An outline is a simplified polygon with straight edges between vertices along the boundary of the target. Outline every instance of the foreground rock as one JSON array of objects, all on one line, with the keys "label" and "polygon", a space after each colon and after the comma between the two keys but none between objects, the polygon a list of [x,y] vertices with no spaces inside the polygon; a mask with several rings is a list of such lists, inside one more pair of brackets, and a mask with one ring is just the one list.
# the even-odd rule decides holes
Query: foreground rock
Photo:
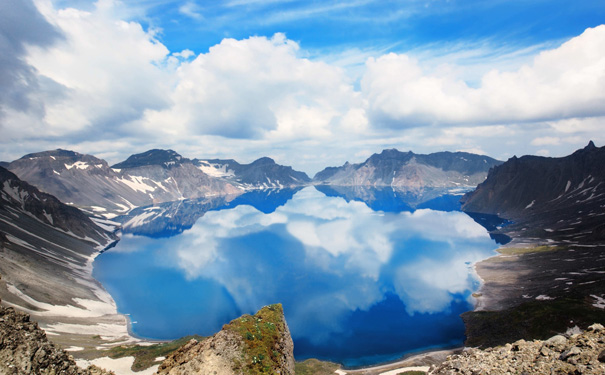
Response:
[{"label": "foreground rock", "polygon": [[487,374],[495,375],[504,374],[605,374],[605,330],[601,324],[593,324],[587,331],[580,334],[574,334],[569,337],[560,335],[555,336],[545,341],[536,340],[529,342],[522,340],[501,347],[489,348],[485,350],[471,349],[459,355],[448,357],[448,360],[436,368],[432,368],[429,374],[440,375],[466,374],[470,375]]},{"label": "foreground rock", "polygon": [[169,356],[159,367],[158,374],[180,375],[185,374],[215,374],[219,375],[240,374],[257,374],[261,373],[278,374],[294,374],[294,368],[293,343],[283,313],[281,304],[263,307],[255,316],[245,315],[224,326],[222,330],[210,338],[202,342],[193,340]]},{"label": "foreground rock", "polygon": [[105,375],[114,373],[92,366],[87,369],[77,367],[73,357],[63,350],[55,347],[53,343],[49,342],[44,331],[39,328],[37,323],[30,320],[29,315],[16,311],[12,308],[0,307],[0,374],[32,374],[49,375],[54,374],[77,375]]}]

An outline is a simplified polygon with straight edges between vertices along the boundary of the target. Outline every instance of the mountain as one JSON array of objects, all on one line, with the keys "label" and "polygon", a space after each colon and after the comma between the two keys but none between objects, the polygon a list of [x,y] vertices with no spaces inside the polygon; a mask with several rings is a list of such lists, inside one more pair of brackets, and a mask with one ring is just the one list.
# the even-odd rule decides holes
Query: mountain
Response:
[{"label": "mountain", "polygon": [[475,186],[484,180],[490,168],[502,163],[489,157],[462,152],[440,152],[426,155],[410,152],[401,152],[395,149],[384,150],[379,154],[374,154],[364,162],[359,164],[346,163],[340,167],[329,167],[317,173],[314,177],[313,181],[318,184],[349,186],[389,186],[402,190],[420,189],[430,187],[442,188]]},{"label": "mountain", "polygon": [[151,199],[150,203],[170,202],[185,199],[222,195],[239,195],[242,191],[226,181],[207,174],[191,160],[183,157],[172,150],[161,150],[155,149],[139,154],[132,155],[126,160],[112,166],[113,170],[120,174],[122,178],[129,178],[134,182],[133,187],[147,192]]},{"label": "mountain", "polygon": [[117,237],[113,234],[114,226],[107,222],[100,221],[96,223],[76,208],[63,204],[55,197],[42,192],[25,182],[9,171],[0,166],[0,273],[2,277],[0,288],[0,295],[3,300],[15,305],[44,312],[48,304],[59,305],[74,305],[77,299],[95,301],[99,300],[102,288],[92,277],[92,261],[97,254],[117,241]]},{"label": "mountain", "polygon": [[195,198],[210,195],[241,194],[240,190],[228,183],[206,175],[190,161],[170,150],[152,150],[142,154],[133,155],[125,161],[110,168],[106,161],[93,156],[65,150],[55,150],[29,154],[9,164],[8,168],[22,179],[57,197],[62,201],[94,213],[111,217],[126,213],[135,207],[188,198]]},{"label": "mountain", "polygon": [[465,195],[462,200],[462,210],[470,213],[491,214],[515,222],[503,229],[510,232],[517,231],[521,237],[547,237],[553,240],[575,241],[580,239],[584,242],[592,240],[597,241],[605,237],[604,211],[605,198],[605,147],[597,148],[592,141],[587,146],[566,157],[555,158],[534,156],[513,157],[503,164],[494,168],[484,182],[478,185],[476,190]]},{"label": "mountain", "polygon": [[303,172],[293,170],[292,167],[276,164],[274,160],[267,157],[263,157],[249,164],[241,164],[233,160],[210,159],[200,160],[196,159],[194,160],[198,167],[211,176],[219,177],[244,188],[279,188],[301,186],[310,183],[311,179]]}]

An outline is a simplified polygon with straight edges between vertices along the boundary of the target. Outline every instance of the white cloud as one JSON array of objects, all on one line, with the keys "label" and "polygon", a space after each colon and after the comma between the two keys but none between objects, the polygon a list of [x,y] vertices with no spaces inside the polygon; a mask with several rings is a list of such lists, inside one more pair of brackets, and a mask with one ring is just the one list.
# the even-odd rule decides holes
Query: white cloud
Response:
[{"label": "white cloud", "polygon": [[299,45],[278,33],[271,38],[253,37],[243,40],[225,39],[219,44],[210,48],[208,53],[198,55],[192,62],[183,62],[177,71],[178,83],[170,96],[174,105],[169,110],[149,111],[143,125],[150,130],[165,130],[170,127],[171,132],[185,135],[194,134],[211,134],[234,138],[303,139],[330,136],[334,129],[361,129],[365,126],[363,114],[350,109],[359,106],[361,100],[347,81],[344,71],[321,62],[315,62],[299,57]]},{"label": "white cloud", "polygon": [[395,128],[429,125],[474,124],[490,124],[538,121],[576,117],[589,117],[605,115],[605,69],[605,25],[587,30],[581,35],[566,42],[557,48],[539,53],[531,63],[511,72],[491,71],[484,75],[478,88],[469,87],[464,81],[447,72],[426,73],[418,61],[408,56],[391,53],[377,58],[370,58],[367,63],[367,70],[362,80],[362,92],[369,102],[370,120],[377,125]]},{"label": "white cloud", "polygon": [[201,12],[201,8],[195,2],[189,1],[180,6],[178,10],[182,14],[188,17],[192,18],[196,20],[201,20],[204,18]]},{"label": "white cloud", "polygon": [[97,2],[95,11],[89,12],[73,9],[54,10],[47,2],[38,4],[40,10],[49,22],[63,33],[64,38],[49,47],[29,46],[26,61],[36,70],[44,85],[35,95],[44,103],[44,113],[40,117],[34,112],[27,113],[27,118],[21,118],[13,114],[6,122],[10,135],[16,138],[45,137],[66,137],[86,131],[82,136],[96,134],[106,137],[113,132],[124,134],[132,131],[123,127],[124,123],[141,116],[144,111],[150,108],[160,108],[168,105],[168,92],[170,77],[161,67],[168,53],[167,48],[155,40],[153,34],[144,30],[139,23],[115,20],[110,1]]},{"label": "white cloud", "polygon": [[536,138],[531,141],[531,144],[535,146],[552,145],[558,145],[561,143],[561,139],[557,137],[551,137],[548,136],[544,137],[540,137]]}]

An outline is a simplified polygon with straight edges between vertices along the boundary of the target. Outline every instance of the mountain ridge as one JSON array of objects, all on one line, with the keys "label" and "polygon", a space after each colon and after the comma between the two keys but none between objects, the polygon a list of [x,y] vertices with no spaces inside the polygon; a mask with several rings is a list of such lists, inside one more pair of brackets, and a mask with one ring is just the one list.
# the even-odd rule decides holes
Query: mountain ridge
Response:
[{"label": "mountain ridge", "polygon": [[429,154],[416,154],[411,151],[403,152],[393,149],[385,149],[379,154],[375,153],[362,163],[354,164],[347,162],[342,167],[328,167],[316,174],[313,179],[314,183],[319,184],[351,186],[389,186],[402,189],[416,189],[430,187],[471,187],[484,180],[489,169],[502,162],[489,157],[463,152],[452,152],[446,151]]}]

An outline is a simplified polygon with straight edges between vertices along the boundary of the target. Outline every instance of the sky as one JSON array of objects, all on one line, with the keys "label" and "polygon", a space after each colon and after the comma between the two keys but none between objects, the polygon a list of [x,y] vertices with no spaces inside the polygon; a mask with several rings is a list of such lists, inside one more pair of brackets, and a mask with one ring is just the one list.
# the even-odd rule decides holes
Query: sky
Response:
[{"label": "sky", "polygon": [[112,164],[153,148],[172,149],[189,158],[232,158],[244,164],[265,156],[313,175],[325,167],[360,162],[386,148],[423,153],[442,151],[467,151],[505,160],[514,155],[565,156],[593,140],[598,147],[605,144],[605,6],[604,0],[343,0],[330,2],[310,0],[128,0],[1,0],[0,9],[0,160],[12,161],[28,153],[61,148],[96,155]]}]

